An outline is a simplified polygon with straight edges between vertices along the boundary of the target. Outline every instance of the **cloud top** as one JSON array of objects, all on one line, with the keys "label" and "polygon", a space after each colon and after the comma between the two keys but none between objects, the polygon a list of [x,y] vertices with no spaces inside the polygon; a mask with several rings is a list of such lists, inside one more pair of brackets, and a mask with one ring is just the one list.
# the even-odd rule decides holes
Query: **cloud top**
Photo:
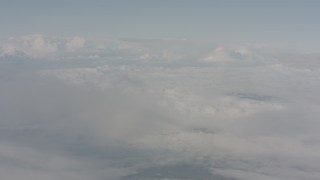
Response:
[{"label": "cloud top", "polygon": [[85,44],[85,39],[78,36],[74,36],[73,38],[66,42],[65,46],[67,51],[72,52],[73,52],[82,48],[84,48]]},{"label": "cloud top", "polygon": [[125,61],[129,60],[139,62],[175,63],[220,63],[222,62],[229,63],[237,61],[259,61],[262,57],[268,55],[263,53],[263,49],[248,44],[228,45],[222,45],[211,43],[191,42],[185,40],[151,39],[120,39],[116,40],[90,39],[86,39],[79,36],[75,36],[71,38],[53,38],[38,34],[33,35],[28,35],[20,37],[14,37],[0,41],[0,52],[1,56],[8,56],[17,57],[24,56],[29,58],[44,59],[63,59],[96,58],[112,60],[120,60]]},{"label": "cloud top", "polygon": [[30,35],[24,36],[20,38],[9,38],[8,40],[1,44],[1,50],[3,55],[23,55],[28,56],[34,58],[50,56],[58,51],[58,44],[53,41],[49,40],[42,35],[38,34],[33,34],[35,35]]},{"label": "cloud top", "polygon": [[75,36],[71,38],[52,38],[41,35],[30,35],[1,41],[0,74],[0,170],[1,178],[5,180],[19,179],[52,180],[64,179],[77,180],[87,179],[100,180],[104,179],[119,180],[148,179],[194,179],[253,180],[259,179],[276,180],[288,179],[297,180],[303,179],[312,180],[320,178],[320,155],[319,110],[320,72],[316,54],[287,54],[265,53],[264,48],[248,44],[219,44],[192,42],[177,40],[147,40],[143,39],[95,40]]}]

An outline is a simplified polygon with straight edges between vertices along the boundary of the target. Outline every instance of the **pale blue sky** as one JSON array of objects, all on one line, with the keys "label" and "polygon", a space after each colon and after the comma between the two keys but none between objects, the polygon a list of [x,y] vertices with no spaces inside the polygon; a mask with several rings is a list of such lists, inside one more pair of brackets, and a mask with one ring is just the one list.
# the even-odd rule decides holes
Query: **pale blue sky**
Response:
[{"label": "pale blue sky", "polygon": [[238,0],[230,1],[198,0],[116,0],[112,1],[102,0],[50,0],[0,0],[0,20],[1,26],[0,37],[17,36],[36,33],[52,36],[71,36],[76,35],[93,38],[111,38],[128,37],[151,38],[179,38],[195,40],[220,41],[242,41],[274,43],[292,45],[299,43],[305,46],[320,46],[320,35],[320,1],[303,0],[299,1],[293,0],[268,0],[244,1]]}]

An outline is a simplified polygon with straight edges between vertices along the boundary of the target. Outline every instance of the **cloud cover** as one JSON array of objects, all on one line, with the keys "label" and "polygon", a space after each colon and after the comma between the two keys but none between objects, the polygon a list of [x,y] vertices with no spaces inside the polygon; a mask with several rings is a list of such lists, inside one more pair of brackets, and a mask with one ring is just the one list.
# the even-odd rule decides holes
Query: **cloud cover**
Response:
[{"label": "cloud cover", "polygon": [[186,40],[172,39],[138,39],[132,38],[112,39],[86,39],[80,36],[76,36],[69,38],[50,37],[39,34],[32,34],[19,37],[11,37],[0,41],[0,57],[16,57],[33,58],[45,60],[85,59],[95,59],[131,61],[147,63],[185,63],[228,63],[236,61],[257,61],[265,58],[268,54],[265,50],[262,45],[256,45],[248,43],[219,44],[208,42],[194,42]]},{"label": "cloud cover", "polygon": [[[287,57],[276,54],[265,54],[256,46],[250,45],[221,45],[203,44],[181,41],[128,39],[112,41],[87,40],[79,37],[49,40],[40,35],[20,40],[13,39],[2,44],[0,91],[0,177],[5,180],[20,179],[50,180],[63,179],[109,179],[113,180],[130,179],[201,179],[246,180],[319,179],[320,175],[319,162],[320,138],[318,121],[320,100],[317,95],[320,89],[319,83],[320,73],[317,60],[307,62],[314,65],[302,66],[306,61],[289,61]],[[24,52],[23,56],[6,50],[9,45]],[[213,52],[214,57],[209,63],[202,60]],[[214,58],[222,58],[223,63],[217,62]],[[73,51],[68,51],[67,46],[68,42]],[[31,68],[29,64],[42,64]],[[96,58],[88,58],[97,53]],[[188,51],[195,47],[199,47],[193,51]],[[54,60],[44,64],[39,63]]]}]

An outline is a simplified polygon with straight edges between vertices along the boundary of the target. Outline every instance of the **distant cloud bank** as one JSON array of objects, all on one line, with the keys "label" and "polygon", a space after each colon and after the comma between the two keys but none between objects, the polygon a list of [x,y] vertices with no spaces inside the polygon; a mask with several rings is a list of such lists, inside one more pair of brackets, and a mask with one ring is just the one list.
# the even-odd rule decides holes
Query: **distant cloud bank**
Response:
[{"label": "distant cloud bank", "polygon": [[62,179],[77,180],[119,180],[150,179],[183,180],[187,179],[260,180],[312,180],[320,178],[320,135],[319,131],[320,77],[319,54],[293,53],[275,51],[265,45],[245,43],[220,44],[171,39],[118,39],[114,40],[92,39],[76,36],[65,38],[55,38],[37,34],[10,38],[0,41],[0,173],[3,180],[25,179],[42,180],[58,180]]}]

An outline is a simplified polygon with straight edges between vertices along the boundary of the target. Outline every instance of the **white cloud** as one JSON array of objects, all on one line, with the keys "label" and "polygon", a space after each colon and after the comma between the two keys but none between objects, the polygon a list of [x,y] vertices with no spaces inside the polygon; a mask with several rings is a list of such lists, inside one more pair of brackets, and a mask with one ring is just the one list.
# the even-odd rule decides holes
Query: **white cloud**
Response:
[{"label": "white cloud", "polygon": [[257,49],[252,48],[254,47],[244,46],[234,46],[236,47],[231,46],[227,47],[229,46],[219,45],[221,46],[218,46],[208,55],[202,59],[205,62],[229,62],[242,60],[243,61],[253,60],[257,61],[260,60],[259,53],[258,55]]},{"label": "white cloud", "polygon": [[[81,51],[66,52],[66,43],[71,43],[72,39],[63,39],[49,40],[42,36],[33,36],[23,40],[11,39],[1,45],[2,53],[15,54],[16,50],[29,54],[42,51],[48,54],[57,53],[56,58],[60,56],[73,58],[77,61],[55,61],[48,63],[37,61],[15,61],[11,63],[0,62],[0,173],[4,180],[24,178],[29,179],[95,179],[137,179],[162,177],[172,179],[187,178],[183,170],[192,170],[196,173],[205,174],[204,179],[222,178],[246,179],[250,180],[261,179],[278,179],[319,179],[320,124],[318,120],[320,100],[318,97],[320,72],[315,66],[299,66],[302,62],[289,62],[280,58],[266,62],[262,61],[267,55],[260,59],[261,63],[255,64],[245,63],[263,55],[257,49],[244,46],[225,46],[178,44],[166,41],[130,42],[122,42],[125,48],[119,48],[119,42],[115,41],[111,43],[85,40],[81,46]],[[209,55],[212,47],[216,47],[213,54],[230,59],[225,61],[238,63],[223,63],[218,66],[200,62],[202,57]],[[93,54],[100,55],[87,61],[83,60]],[[148,63],[156,60],[167,63]],[[317,62],[307,61],[311,64]]]},{"label": "white cloud", "polygon": [[[83,38],[78,36],[74,36],[73,38],[66,42],[65,46],[67,50],[67,51],[72,52],[73,52],[80,49],[84,48],[86,40]],[[101,46],[100,44],[99,48]]]},{"label": "white cloud", "polygon": [[181,40],[141,39],[122,39],[118,40],[96,39],[86,39],[79,36],[75,36],[71,38],[65,37],[67,38],[48,37],[40,34],[36,34],[30,35],[9,38],[0,42],[0,54],[2,58],[7,56],[14,57],[19,57],[24,56],[30,58],[58,60],[75,59],[92,59],[92,57],[99,57],[96,59],[103,59],[125,61],[131,61],[143,63],[147,62],[152,63],[175,63],[188,64],[220,62],[249,61],[257,62],[263,58],[268,57],[268,53],[263,53],[263,48],[258,45],[244,44],[236,44],[219,45],[212,43],[193,42]]},{"label": "white cloud", "polygon": [[42,35],[36,34],[33,35],[30,35],[24,36],[20,38],[9,38],[6,42],[1,45],[2,53],[2,55],[24,55],[29,56],[35,58],[40,58],[44,57],[49,56],[57,52],[58,48],[58,44],[54,42],[47,39]]}]

